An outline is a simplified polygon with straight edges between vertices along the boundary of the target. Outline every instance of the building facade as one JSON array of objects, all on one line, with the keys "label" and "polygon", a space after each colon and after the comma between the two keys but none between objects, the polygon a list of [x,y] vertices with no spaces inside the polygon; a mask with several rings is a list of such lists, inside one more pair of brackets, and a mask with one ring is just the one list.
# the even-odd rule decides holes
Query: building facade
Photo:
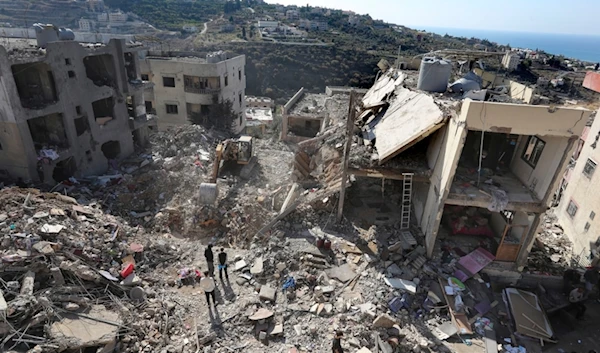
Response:
[{"label": "building facade", "polygon": [[48,42],[45,55],[40,55],[36,48],[29,53],[8,53],[5,48],[0,47],[0,95],[2,101],[0,105],[0,173],[2,178],[39,182],[53,185],[70,177],[77,177],[104,173],[113,161],[126,157],[133,152],[136,144],[143,145],[147,143],[150,126],[145,110],[143,94],[144,84],[139,81],[140,74],[137,48],[127,47],[124,40],[113,39],[107,45],[89,49],[74,41]]},{"label": "building facade", "polygon": [[503,67],[510,71],[513,71],[517,69],[521,59],[519,54],[512,52],[508,52],[503,56],[502,63]]},{"label": "building facade", "polygon": [[84,18],[80,19],[78,23],[79,27],[80,30],[86,32],[90,32],[94,30],[94,22],[88,19],[82,19]]},{"label": "building facade", "polygon": [[150,80],[155,84],[152,91],[147,92],[146,108],[157,113],[159,130],[174,126],[188,124],[194,114],[208,114],[212,105],[226,101],[231,101],[233,110],[238,116],[232,128],[234,133],[241,133],[246,125],[244,117],[246,80],[245,71],[245,55],[229,57],[223,52],[209,54],[203,57],[196,53],[173,53],[169,56],[149,51],[142,62],[142,78]]},{"label": "building facade", "polygon": [[598,145],[598,140],[600,136],[600,119],[596,118],[582,139],[571,160],[572,168],[565,174],[565,187],[562,193],[560,202],[555,212],[565,233],[573,243],[575,255],[587,258],[592,250],[596,249],[600,243],[600,222],[595,219],[596,213],[600,213],[600,199],[593,191],[600,187],[600,173],[596,173],[596,167],[600,160],[600,149]]}]

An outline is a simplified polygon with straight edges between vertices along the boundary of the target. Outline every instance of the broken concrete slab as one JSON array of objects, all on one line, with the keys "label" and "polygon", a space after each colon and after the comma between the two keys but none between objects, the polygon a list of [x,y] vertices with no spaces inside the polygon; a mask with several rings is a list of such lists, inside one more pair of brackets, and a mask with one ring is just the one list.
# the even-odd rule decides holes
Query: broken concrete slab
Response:
[{"label": "broken concrete slab", "polygon": [[243,259],[238,261],[237,261],[234,266],[234,271],[239,271],[243,269],[247,266],[247,264]]},{"label": "broken concrete slab", "polygon": [[396,289],[406,290],[412,294],[415,294],[417,289],[417,285],[412,281],[402,279],[398,278],[385,278],[384,280],[387,285]]},{"label": "broken concrete slab", "polygon": [[8,307],[4,297],[3,294],[2,290],[0,288],[0,312],[4,312],[7,308]]},{"label": "broken concrete slab", "polygon": [[282,323],[278,323],[276,324],[271,324],[267,332],[270,336],[274,336],[279,335],[283,333],[283,325]]},{"label": "broken concrete slab", "polygon": [[354,278],[356,275],[353,268],[348,264],[344,264],[344,265],[331,268],[331,269],[326,270],[326,274],[331,278],[335,278],[342,282],[343,283],[347,282]]},{"label": "broken concrete slab", "polygon": [[45,224],[40,228],[40,232],[42,233],[49,234],[57,234],[61,232],[65,227],[66,226],[60,225],[55,225]]},{"label": "broken concrete slab", "polygon": [[259,298],[262,300],[274,302],[276,297],[276,290],[268,285],[262,285],[259,294]]},{"label": "broken concrete slab", "polygon": [[95,305],[91,307],[89,312],[85,313],[85,317],[76,314],[64,313],[61,320],[51,325],[48,334],[51,339],[64,350],[66,349],[75,350],[108,344],[114,340],[122,323],[118,313],[107,310],[103,305]]},{"label": "broken concrete slab", "polygon": [[50,254],[54,253],[53,243],[44,241],[42,241],[35,243],[32,247],[33,249],[42,254]]},{"label": "broken concrete slab", "polygon": [[250,316],[249,317],[250,320],[254,321],[258,321],[267,319],[272,317],[274,314],[273,312],[267,309],[263,308],[259,308],[255,313]]},{"label": "broken concrete slab", "polygon": [[397,264],[393,263],[393,264],[388,267],[387,266],[386,272],[392,277],[396,277],[402,275],[403,271]]},{"label": "broken concrete slab", "polygon": [[32,271],[28,271],[25,275],[23,279],[20,291],[21,296],[22,295],[29,295],[27,296],[33,295],[33,291],[34,287],[36,273]]},{"label": "broken concrete slab", "polygon": [[257,257],[259,258],[256,258],[254,263],[250,270],[250,273],[254,275],[257,275],[263,273],[264,269],[263,258],[261,257]]},{"label": "broken concrete slab", "polygon": [[394,318],[387,314],[383,314],[379,316],[373,321],[372,327],[375,328],[391,328],[398,323],[396,321]]}]

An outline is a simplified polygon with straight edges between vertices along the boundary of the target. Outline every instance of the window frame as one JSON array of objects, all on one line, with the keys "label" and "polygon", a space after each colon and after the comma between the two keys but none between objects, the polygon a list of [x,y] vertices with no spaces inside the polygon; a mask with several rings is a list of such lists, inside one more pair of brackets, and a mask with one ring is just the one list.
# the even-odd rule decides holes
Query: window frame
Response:
[{"label": "window frame", "polygon": [[[175,115],[179,114],[178,111],[178,106],[175,104],[169,104],[165,103],[165,106],[166,114]],[[175,107],[174,111],[169,109],[171,107]]]},{"label": "window frame", "polygon": [[[162,77],[163,83],[163,87],[174,88],[176,87],[175,77],[168,77],[164,76]],[[168,79],[173,80],[173,85],[171,86],[166,84],[165,80]]]},{"label": "window frame", "polygon": [[[570,218],[574,218],[578,211],[579,207],[577,203],[572,199],[570,199],[565,210],[568,215]],[[573,206],[574,207],[574,211],[572,214],[570,210]]]},{"label": "window frame", "polygon": [[[582,174],[588,178],[589,179],[591,179],[594,174],[597,164],[595,161],[590,158],[588,158],[585,163],[582,170]],[[592,172],[586,172],[586,168],[593,163],[593,169],[590,171]]]},{"label": "window frame", "polygon": [[[535,169],[540,159],[546,144],[546,142],[537,136],[532,135],[528,137],[527,141],[521,154],[521,159],[531,167]],[[533,139],[535,139],[535,143],[533,149],[528,159],[526,156],[526,154],[531,144]],[[537,148],[538,143],[543,143],[541,150],[537,156],[533,153]],[[533,161],[532,159],[533,156]]]}]

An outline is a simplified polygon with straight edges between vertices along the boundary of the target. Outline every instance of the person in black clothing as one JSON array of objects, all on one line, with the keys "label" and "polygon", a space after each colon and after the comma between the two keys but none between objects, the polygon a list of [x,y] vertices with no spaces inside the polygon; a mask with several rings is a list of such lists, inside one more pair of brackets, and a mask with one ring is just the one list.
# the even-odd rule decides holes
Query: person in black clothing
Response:
[{"label": "person in black clothing", "polygon": [[219,262],[218,267],[220,280],[223,281],[223,277],[222,272],[225,272],[225,276],[227,280],[228,281],[229,281],[227,269],[227,255],[224,251],[224,248],[221,248],[219,253],[218,256],[218,260]]},{"label": "person in black clothing", "polygon": [[212,244],[209,244],[205,250],[204,255],[206,259],[208,266],[208,272],[210,273],[211,277],[214,276],[214,254],[212,250]]},{"label": "person in black clothing", "polygon": [[341,338],[343,337],[343,333],[341,331],[337,331],[335,334],[335,336],[333,342],[332,352],[335,353],[343,353],[343,349],[341,345]]}]

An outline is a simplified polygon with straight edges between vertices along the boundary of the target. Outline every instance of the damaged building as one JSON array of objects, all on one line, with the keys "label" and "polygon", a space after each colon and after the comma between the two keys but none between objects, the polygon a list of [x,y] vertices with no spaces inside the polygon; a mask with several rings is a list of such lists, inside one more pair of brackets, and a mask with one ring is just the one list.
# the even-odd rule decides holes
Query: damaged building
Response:
[{"label": "damaged building", "polygon": [[19,179],[54,184],[70,178],[104,173],[112,161],[121,159],[131,154],[137,145],[146,145],[152,124],[147,115],[144,104],[143,89],[149,84],[140,80],[137,47],[126,45],[124,40],[112,40],[106,45],[88,47],[76,42],[66,41],[48,43],[45,51],[37,49],[8,50],[2,46],[0,50],[0,67],[2,71],[0,149],[1,177],[7,179]]},{"label": "damaged building", "polygon": [[235,133],[240,133],[244,130],[246,123],[244,116],[246,102],[245,97],[246,80],[245,71],[245,55],[232,56],[223,52],[203,54],[194,52],[166,52],[144,51],[142,63],[142,78],[154,83],[153,87],[146,91],[146,109],[155,112],[158,117],[158,126],[161,131],[171,127],[188,124],[193,117],[205,118],[216,104],[228,101],[232,103],[231,110],[237,116],[231,129]]},{"label": "damaged building", "polygon": [[[460,248],[469,252],[481,247],[500,270],[516,270],[525,266],[542,214],[547,210],[569,160],[575,143],[583,131],[591,111],[581,108],[554,107],[524,104],[530,97],[507,97],[507,103],[490,100],[490,95],[464,90],[439,94],[414,89],[407,73],[391,69],[382,75],[351,111],[353,124],[347,128],[352,140],[345,153],[344,123],[332,123],[318,130],[321,120],[312,127],[316,137],[301,140],[295,160],[295,175],[300,184],[319,183],[323,189],[342,191],[344,214],[379,224],[401,224],[402,230],[423,234],[427,257],[440,256],[451,244],[461,244]],[[447,85],[449,76],[441,78],[443,87]],[[480,101],[465,97],[480,96]]]}]

